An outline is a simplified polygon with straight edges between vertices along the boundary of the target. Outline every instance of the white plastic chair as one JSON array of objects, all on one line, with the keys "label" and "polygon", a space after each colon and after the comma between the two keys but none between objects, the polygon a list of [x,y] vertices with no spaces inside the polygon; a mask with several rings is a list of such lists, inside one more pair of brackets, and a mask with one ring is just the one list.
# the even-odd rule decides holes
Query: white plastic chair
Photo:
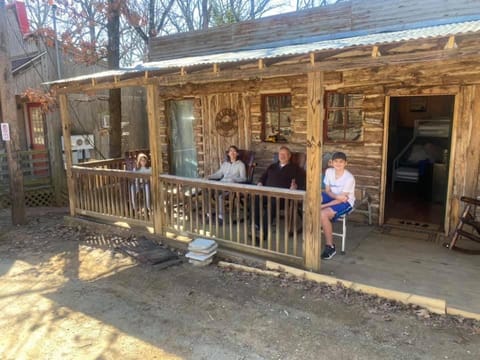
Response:
[{"label": "white plastic chair", "polygon": [[344,255],[345,253],[345,247],[347,232],[347,225],[346,227],[347,216],[353,212],[355,208],[352,208],[349,212],[339,217],[337,221],[340,221],[342,225],[341,229],[343,230],[341,232],[337,232],[333,231],[332,235],[341,238],[342,243],[341,246],[341,254]]}]

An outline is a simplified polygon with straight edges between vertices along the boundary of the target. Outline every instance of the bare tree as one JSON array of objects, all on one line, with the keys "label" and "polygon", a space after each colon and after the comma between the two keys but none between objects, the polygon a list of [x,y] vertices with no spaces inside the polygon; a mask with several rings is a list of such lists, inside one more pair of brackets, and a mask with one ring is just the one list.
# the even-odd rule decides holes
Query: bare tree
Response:
[{"label": "bare tree", "polygon": [[276,4],[271,0],[177,0],[168,15],[172,26],[175,27],[176,32],[184,32],[197,30],[228,23],[232,23],[241,21],[254,19],[262,17],[265,13],[280,6],[282,4]]},{"label": "bare tree", "polygon": [[219,25],[225,23],[230,23],[259,18],[268,11],[272,10],[277,6],[270,0],[213,0],[213,19],[214,25]]},{"label": "bare tree", "polygon": [[298,10],[316,7],[327,6],[333,4],[339,3],[345,0],[297,0],[296,3],[296,9]]},{"label": "bare tree", "polygon": [[51,27],[52,25],[50,17],[50,11],[51,7],[48,0],[26,0],[25,3],[27,10],[29,14],[29,19],[32,31],[36,31],[40,29]]}]

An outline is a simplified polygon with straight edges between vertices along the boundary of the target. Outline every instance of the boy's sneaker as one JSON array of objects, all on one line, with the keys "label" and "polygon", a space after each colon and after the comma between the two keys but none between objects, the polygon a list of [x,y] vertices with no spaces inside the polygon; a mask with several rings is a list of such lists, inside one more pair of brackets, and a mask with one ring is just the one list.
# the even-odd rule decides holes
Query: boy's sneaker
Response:
[{"label": "boy's sneaker", "polygon": [[333,256],[336,254],[335,245],[329,246],[331,245],[325,245],[324,251],[323,252],[321,256],[321,258],[327,260],[333,258]]}]

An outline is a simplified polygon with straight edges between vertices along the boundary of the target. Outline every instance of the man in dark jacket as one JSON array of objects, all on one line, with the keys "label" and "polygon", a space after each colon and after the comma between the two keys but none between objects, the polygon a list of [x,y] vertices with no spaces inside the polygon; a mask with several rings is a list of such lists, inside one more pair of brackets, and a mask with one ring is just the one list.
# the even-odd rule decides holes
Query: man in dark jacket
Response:
[{"label": "man in dark jacket", "polygon": [[[279,158],[278,162],[271,164],[260,178],[257,184],[259,186],[267,186],[291,189],[295,190],[296,189],[305,190],[305,171],[297,165],[290,162],[292,154],[288,147],[284,146],[279,148],[278,158]],[[268,221],[267,198],[263,197],[262,205],[263,207],[263,232],[265,238],[268,233]],[[255,209],[254,220],[257,230],[260,226],[260,198],[258,195],[255,199]],[[276,199],[271,197],[271,220],[276,216]],[[280,208],[284,208],[284,200],[280,204]]]}]

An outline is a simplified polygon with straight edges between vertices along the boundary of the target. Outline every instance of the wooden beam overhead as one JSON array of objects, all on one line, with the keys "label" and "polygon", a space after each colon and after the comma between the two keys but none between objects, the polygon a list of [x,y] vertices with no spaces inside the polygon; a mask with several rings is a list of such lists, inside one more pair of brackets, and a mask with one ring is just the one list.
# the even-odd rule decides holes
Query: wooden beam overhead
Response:
[{"label": "wooden beam overhead", "polygon": [[310,64],[313,65],[315,65],[315,53],[311,52],[309,55],[310,60]]},{"label": "wooden beam overhead", "polygon": [[148,79],[149,77],[149,72],[147,71],[145,71],[144,76],[145,79]]},{"label": "wooden beam overhead", "polygon": [[219,67],[217,63],[213,64],[213,72],[216,74],[220,73],[219,72]]},{"label": "wooden beam overhead", "polygon": [[180,71],[180,75],[183,76],[185,76],[187,73],[185,69],[185,67],[181,67]]},{"label": "wooden beam overhead", "polygon": [[119,76],[117,75],[118,76],[114,76],[114,83],[117,84],[118,84],[119,80]]}]

